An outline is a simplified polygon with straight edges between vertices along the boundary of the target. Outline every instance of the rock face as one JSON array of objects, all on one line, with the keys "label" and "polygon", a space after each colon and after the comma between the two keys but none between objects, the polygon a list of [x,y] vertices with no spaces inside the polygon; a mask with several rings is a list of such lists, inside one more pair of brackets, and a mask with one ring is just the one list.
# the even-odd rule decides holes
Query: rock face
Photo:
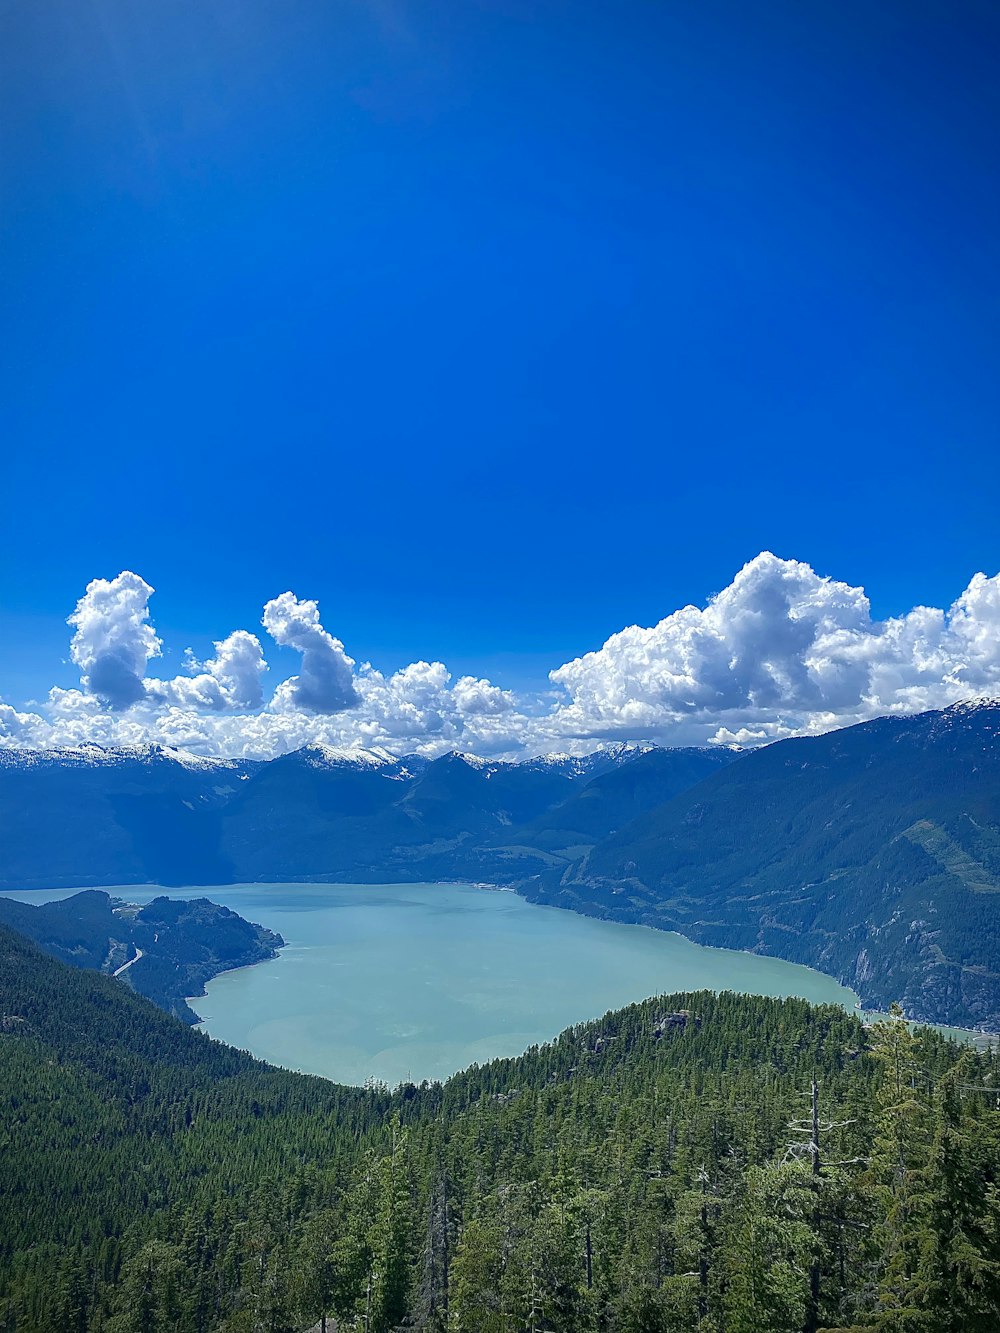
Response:
[{"label": "rock face", "polygon": [[865,1004],[883,1009],[895,999],[919,1019],[1000,1030],[1000,701],[986,701],[906,718],[885,718],[815,738],[782,741],[751,754],[635,820],[582,855],[571,867],[541,874],[520,886],[532,898],[600,915],[673,929],[703,943],[759,951],[821,968],[858,990]]},{"label": "rock face", "polygon": [[192,1024],[199,1020],[184,998],[204,993],[204,984],[220,972],[275,957],[284,940],[278,934],[247,921],[229,909],[203,898],[180,902],[161,896],[141,908],[97,890],[88,890],[57,902],[35,905],[0,897],[0,921],[32,939],[50,954],[73,965],[112,974],[171,1013]]}]

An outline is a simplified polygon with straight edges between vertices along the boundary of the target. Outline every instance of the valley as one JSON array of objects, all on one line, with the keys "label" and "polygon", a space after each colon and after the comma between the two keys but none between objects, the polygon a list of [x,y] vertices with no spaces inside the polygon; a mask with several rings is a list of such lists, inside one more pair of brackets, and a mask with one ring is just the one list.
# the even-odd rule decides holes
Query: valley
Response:
[{"label": "valley", "polygon": [[982,700],[936,712],[878,719],[816,737],[786,740],[750,751],[618,744],[582,757],[550,756],[515,763],[452,753],[433,759],[311,745],[269,761],[215,760],[153,745],[112,749],[90,746],[47,752],[0,749],[0,891],[64,886],[283,883],[369,884],[488,883],[507,886],[532,901],[615,922],[651,926],[701,943],[806,964],[857,992],[866,1008],[884,1010],[897,999],[913,1019],[994,1033],[1000,1026],[1000,702]]},{"label": "valley", "polygon": [[[473,1064],[516,1055],[552,1039],[563,1028],[663,992],[714,989],[777,996],[792,995],[853,1010],[857,996],[821,973],[777,959],[699,946],[675,934],[616,923],[536,905],[513,893],[452,884],[367,885],[208,885],[169,892],[176,901],[212,899],[288,941],[273,960],[222,973],[207,983],[207,994],[189,1000],[208,1034],[274,1064],[357,1086],[374,1079],[393,1087],[402,1082],[444,1079]],[[136,900],[156,899],[159,888],[114,890]]]}]

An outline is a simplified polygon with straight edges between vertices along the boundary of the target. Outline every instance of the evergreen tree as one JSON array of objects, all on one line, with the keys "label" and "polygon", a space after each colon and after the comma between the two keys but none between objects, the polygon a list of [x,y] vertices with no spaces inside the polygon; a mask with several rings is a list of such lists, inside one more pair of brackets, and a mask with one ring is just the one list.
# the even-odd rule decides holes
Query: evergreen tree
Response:
[{"label": "evergreen tree", "polygon": [[[927,1325],[937,1333],[995,1333],[1000,1309],[1000,1251],[996,1248],[1000,1224],[996,1178],[997,1150],[997,1111],[972,1115],[962,1086],[977,1077],[976,1061],[968,1054],[939,1080],[934,1103],[934,1137],[927,1170],[929,1240],[923,1249],[918,1288],[929,1316]],[[975,1095],[975,1084],[968,1089]]]},{"label": "evergreen tree", "polygon": [[881,1332],[892,1333],[925,1328],[926,1251],[931,1239],[930,1200],[927,1171],[932,1134],[932,1119],[928,1093],[928,1075],[919,1062],[920,1045],[896,1005],[888,1020],[875,1024],[872,1033],[872,1053],[882,1067],[882,1081],[877,1098],[877,1120],[868,1178],[876,1203],[877,1221],[874,1233],[877,1276],[877,1296],[872,1322]]},{"label": "evergreen tree", "polygon": [[412,1242],[412,1215],[405,1133],[401,1131],[398,1116],[391,1126],[391,1151],[382,1159],[377,1168],[378,1187],[374,1223],[370,1235],[370,1250],[372,1261],[372,1298],[369,1325],[370,1333],[386,1333],[404,1320],[408,1311],[409,1277]]},{"label": "evergreen tree", "polygon": [[809,1170],[798,1162],[747,1168],[743,1192],[729,1223],[725,1258],[726,1280],[723,1305],[727,1333],[799,1333],[805,1324],[809,1305],[809,1277],[814,1245],[812,1226],[814,1197]]},{"label": "evergreen tree", "polygon": [[116,1290],[115,1313],[107,1325],[108,1333],[176,1333],[182,1317],[180,1290],[181,1263],[175,1248],[166,1242],[155,1240],[146,1243],[123,1267],[121,1281]]}]

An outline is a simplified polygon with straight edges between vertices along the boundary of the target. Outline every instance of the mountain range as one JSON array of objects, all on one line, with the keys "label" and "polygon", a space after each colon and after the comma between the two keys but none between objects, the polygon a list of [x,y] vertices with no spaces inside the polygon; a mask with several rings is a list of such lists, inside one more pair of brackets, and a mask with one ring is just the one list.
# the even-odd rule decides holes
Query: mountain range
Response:
[{"label": "mountain range", "polygon": [[453,752],[430,762],[413,755],[398,759],[381,750],[338,750],[314,744],[267,762],[212,760],[153,745],[117,750],[91,746],[45,752],[0,749],[0,888],[155,884],[170,885],[292,880],[382,882],[465,878],[512,879],[563,864],[613,829],[734,760],[737,751],[618,745],[581,758],[554,756],[517,763],[489,761]]},{"label": "mountain range", "polygon": [[915,1018],[1000,1030],[1000,701],[986,701],[913,716],[883,718],[817,737],[787,740],[748,753],[738,761],[619,829],[561,871],[548,871],[521,887],[531,898],[599,915],[672,929],[705,944],[758,951],[817,967],[856,989],[866,1006],[883,1009],[896,1000]]},{"label": "mountain range", "polygon": [[883,718],[820,736],[782,741],[752,751],[616,746],[583,758],[549,757],[516,764],[451,753],[433,761],[376,751],[340,751],[314,745],[268,762],[209,760],[153,746],[120,752],[92,747],[44,753],[0,750],[0,887],[307,881],[378,882],[460,879],[508,884],[531,899],[617,920],[675,930],[702,943],[758,951],[820,968],[856,989],[867,1007],[884,1008],[897,999],[915,1018],[1000,1031],[1000,701],[985,700],[924,714]]}]

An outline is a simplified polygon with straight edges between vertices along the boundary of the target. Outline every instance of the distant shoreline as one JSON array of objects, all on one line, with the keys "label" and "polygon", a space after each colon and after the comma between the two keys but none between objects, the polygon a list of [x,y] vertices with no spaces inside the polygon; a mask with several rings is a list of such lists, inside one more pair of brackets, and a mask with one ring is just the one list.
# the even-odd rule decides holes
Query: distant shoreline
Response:
[{"label": "distant shoreline", "polygon": [[[453,888],[468,888],[523,897],[514,886],[482,881],[460,880],[397,880],[339,881],[322,879],[243,881],[221,884],[161,885],[149,882],[111,885],[95,884],[18,889],[0,889],[0,895],[30,902],[38,893],[60,898],[91,889],[100,889],[131,904],[130,894],[145,891],[154,896],[203,896],[212,901],[212,891],[265,890],[278,887],[293,887],[307,889],[337,888],[372,889],[395,887],[406,889],[424,885],[436,885]],[[1000,1032],[984,1028],[967,1028],[904,1015],[911,1025],[931,1027],[947,1036],[981,1046],[1000,1040]],[[759,954],[753,950],[706,945],[675,929],[663,933],[674,934],[702,948],[740,955],[769,958],[825,976],[856,995],[851,986],[831,973],[805,963],[796,963],[772,954]],[[647,922],[627,922],[596,916],[557,904],[538,903],[526,898],[535,906],[550,906],[572,915],[588,917],[619,925],[638,925],[659,932],[662,928]],[[206,998],[208,983],[229,972],[238,972],[278,958],[277,949],[272,956],[222,970],[207,978],[200,994],[186,999]],[[886,1012],[866,1007],[858,997],[852,1009],[863,1023],[886,1017]],[[199,1015],[197,1026],[208,1020]]]}]

